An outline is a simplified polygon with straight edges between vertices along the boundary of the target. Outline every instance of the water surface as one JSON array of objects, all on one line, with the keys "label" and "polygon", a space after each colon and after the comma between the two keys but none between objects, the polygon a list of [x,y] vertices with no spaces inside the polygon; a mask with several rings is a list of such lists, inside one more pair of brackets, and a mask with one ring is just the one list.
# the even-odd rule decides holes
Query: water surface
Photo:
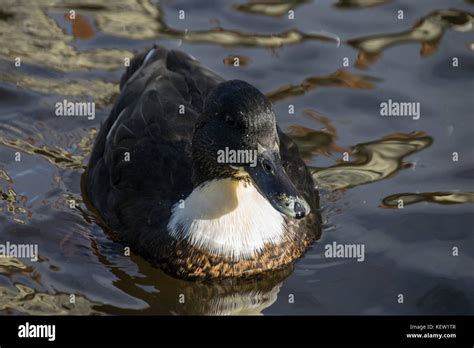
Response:
[{"label": "water surface", "polygon": [[[395,1],[372,0],[276,1],[271,6],[262,1],[145,1],[123,0],[96,4],[92,1],[40,0],[10,0],[0,3],[0,243],[38,243],[40,260],[0,258],[0,313],[5,314],[455,314],[474,314],[474,274],[473,193],[474,162],[473,117],[474,64],[473,1]],[[323,235],[294,266],[249,283],[202,284],[173,279],[135,255],[125,256],[121,245],[111,240],[84,206],[79,184],[98,128],[107,115],[118,92],[124,59],[156,43],[184,50],[227,79],[245,79],[266,93],[274,104],[280,126],[296,140],[321,191]],[[55,117],[54,104],[63,100],[96,102],[96,119]],[[380,103],[389,100],[421,103],[421,118],[380,117]],[[334,242],[365,245],[365,260],[325,258],[325,246]],[[236,68],[232,63],[235,56],[241,57],[242,64]],[[69,19],[69,10],[76,10],[76,20]],[[21,67],[14,67],[15,57],[21,57]],[[287,12],[295,10],[295,20],[288,19]],[[178,19],[180,9],[185,11],[185,20]],[[404,20],[397,19],[399,9],[404,11]],[[453,56],[459,59],[457,68],[452,66]],[[70,208],[70,199],[76,200],[77,208]],[[70,294],[76,294],[75,304],[70,303]],[[397,301],[400,293],[405,297],[402,304]],[[453,248],[459,248],[458,256],[453,256]],[[403,209],[398,208],[400,198],[404,203]],[[346,56],[350,66],[342,65]],[[14,160],[18,152],[22,161]]]}]

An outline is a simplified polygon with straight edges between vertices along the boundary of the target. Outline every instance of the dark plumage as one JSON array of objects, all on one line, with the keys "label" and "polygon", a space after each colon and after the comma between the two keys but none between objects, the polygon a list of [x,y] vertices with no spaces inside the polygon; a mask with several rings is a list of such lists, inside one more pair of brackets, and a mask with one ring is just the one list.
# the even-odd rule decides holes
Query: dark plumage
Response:
[{"label": "dark plumage", "polygon": [[[259,90],[244,81],[234,80],[221,83],[212,90],[206,98],[203,109],[195,124],[195,132],[193,142],[194,178],[193,182],[195,186],[207,180],[218,177],[224,177],[233,172],[228,165],[218,163],[216,159],[217,151],[226,146],[231,148],[252,150],[257,148],[257,142],[268,147],[273,147],[277,132],[276,122],[269,102]],[[210,155],[204,157],[206,153]]]},{"label": "dark plumage", "polygon": [[[317,192],[309,172],[301,159],[295,143],[277,128],[270,102],[256,89],[243,81],[231,81],[220,85],[224,80],[184,53],[156,47],[152,53],[145,52],[135,57],[121,79],[121,92],[97,137],[85,176],[84,192],[92,205],[117,238],[154,264],[177,276],[191,278],[238,277],[249,276],[273,269],[280,269],[301,255],[312,241],[320,235]],[[311,209],[309,215],[300,220],[285,217],[290,233],[283,244],[269,246],[253,259],[234,261],[221,256],[210,255],[182,240],[176,240],[167,233],[167,226],[173,205],[190,194],[193,188],[211,179],[236,176],[236,169],[213,161],[217,147],[230,143],[241,149],[253,149],[257,142],[270,148],[275,140],[279,143],[281,163],[288,176]]]}]

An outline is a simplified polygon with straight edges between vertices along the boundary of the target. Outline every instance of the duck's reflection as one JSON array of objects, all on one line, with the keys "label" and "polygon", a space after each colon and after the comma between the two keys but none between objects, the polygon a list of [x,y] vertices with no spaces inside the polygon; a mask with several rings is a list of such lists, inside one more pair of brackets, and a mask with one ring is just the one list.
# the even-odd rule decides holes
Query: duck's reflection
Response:
[{"label": "duck's reflection", "polygon": [[114,285],[120,289],[139,298],[147,303],[150,307],[138,311],[104,305],[96,308],[102,312],[114,314],[142,314],[203,315],[262,315],[264,310],[272,305],[277,299],[283,280],[293,272],[293,264],[279,271],[266,273],[251,279],[230,279],[208,282],[199,282],[182,280],[170,276],[155,268],[138,256],[132,256],[132,260],[138,268],[138,273],[133,274],[118,267],[110,267],[111,271],[119,279]]},{"label": "duck's reflection", "polygon": [[267,292],[263,292],[260,290],[252,290],[244,294],[233,294],[222,297],[218,297],[211,300],[209,314],[216,315],[260,315],[264,309],[268,308],[277,300],[277,296],[281,287],[282,283],[280,283]]},{"label": "duck's reflection", "polygon": [[[271,306],[276,300],[284,279],[292,272],[291,266],[284,271],[276,272],[271,272],[257,279],[244,281],[234,280],[222,283],[197,283],[180,281],[176,289],[171,288],[170,296],[175,295],[178,300],[174,308],[174,313],[179,314],[233,315],[263,315],[262,311]],[[182,294],[184,295],[187,302],[183,304],[179,301]],[[179,291],[182,293],[175,293]]]}]

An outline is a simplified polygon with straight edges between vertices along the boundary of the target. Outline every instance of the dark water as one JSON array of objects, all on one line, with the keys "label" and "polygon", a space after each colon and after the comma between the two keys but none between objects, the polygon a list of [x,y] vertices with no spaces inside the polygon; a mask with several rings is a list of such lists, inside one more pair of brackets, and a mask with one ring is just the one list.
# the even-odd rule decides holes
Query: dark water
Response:
[{"label": "dark water", "polygon": [[[207,313],[214,314],[474,314],[474,197],[473,193],[474,164],[474,46],[472,1],[276,1],[275,5],[246,4],[242,1],[169,1],[155,2],[123,0],[95,4],[91,1],[2,0],[0,6],[0,243],[38,244],[40,261],[0,257],[0,310],[2,314],[165,314]],[[205,284],[182,281],[167,276],[137,256],[124,256],[123,246],[110,240],[81,201],[80,181],[96,131],[109,112],[123,69],[123,59],[155,43],[187,51],[223,77],[244,79],[267,93],[274,103],[280,125],[293,136],[320,186],[324,229],[322,237],[294,267],[247,284]],[[96,102],[96,119],[55,117],[54,104],[63,100]],[[380,103],[388,100],[420,103],[421,117],[380,117]],[[325,258],[325,246],[334,242],[365,245],[364,262],[351,258]],[[232,66],[234,56],[241,56],[241,67]],[[295,9],[295,20],[288,20],[287,10]],[[68,19],[69,10],[76,9],[76,20]],[[15,57],[21,57],[21,67],[14,67]],[[179,10],[185,10],[185,20],[178,19]],[[77,202],[77,208],[69,207],[71,198]],[[405,13],[402,20],[396,18],[400,9]],[[349,66],[343,66],[343,57],[349,58]],[[458,66],[453,68],[453,57],[458,58]],[[289,105],[294,105],[294,115],[288,112]],[[397,302],[401,293],[405,302]],[[400,198],[405,206],[398,208]]]}]

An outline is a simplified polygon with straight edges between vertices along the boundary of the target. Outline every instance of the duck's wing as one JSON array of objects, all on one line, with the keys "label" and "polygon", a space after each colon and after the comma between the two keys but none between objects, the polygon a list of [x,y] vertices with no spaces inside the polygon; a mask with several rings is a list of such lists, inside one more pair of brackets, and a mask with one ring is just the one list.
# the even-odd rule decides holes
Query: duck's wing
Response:
[{"label": "duck's wing", "polygon": [[97,137],[87,170],[85,182],[85,191],[89,200],[112,229],[145,228],[144,224],[151,224],[152,216],[157,214],[167,222],[170,206],[192,190],[191,175],[191,142],[196,119],[202,109],[204,99],[210,90],[223,79],[204,67],[191,57],[181,52],[169,50],[161,47],[154,48],[135,57],[121,79],[121,92]]}]

